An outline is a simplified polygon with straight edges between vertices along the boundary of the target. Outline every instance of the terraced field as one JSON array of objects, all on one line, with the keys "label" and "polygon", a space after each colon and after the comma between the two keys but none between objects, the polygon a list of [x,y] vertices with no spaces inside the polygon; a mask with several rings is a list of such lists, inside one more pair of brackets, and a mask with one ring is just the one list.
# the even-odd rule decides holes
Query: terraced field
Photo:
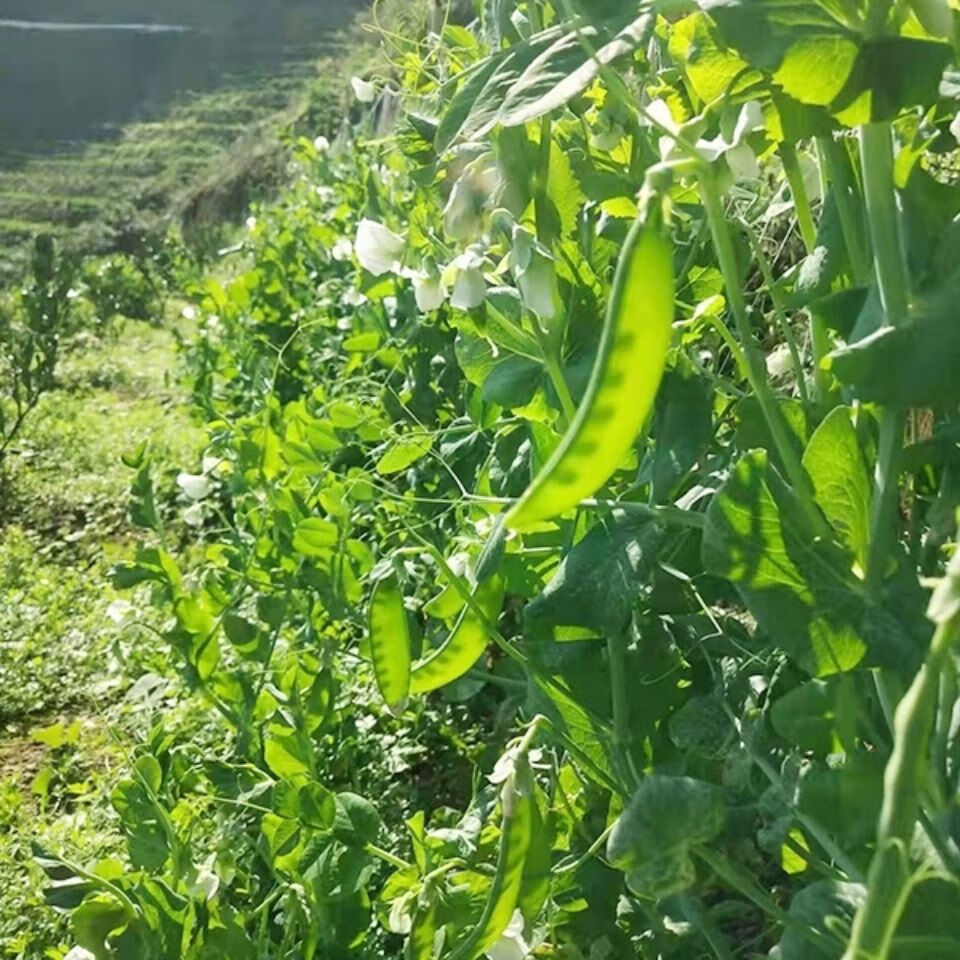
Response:
[{"label": "terraced field", "polygon": [[0,156],[0,247],[3,251],[0,284],[19,275],[30,244],[38,234],[52,234],[67,247],[90,254],[137,247],[185,203],[198,186],[231,166],[241,170],[253,157],[280,156],[276,132],[305,113],[323,78],[323,59],[336,54],[345,41],[336,37],[292,51],[290,61],[279,71],[256,70],[228,75],[216,91],[184,94],[163,118],[123,125],[110,139],[36,155],[10,153]]}]

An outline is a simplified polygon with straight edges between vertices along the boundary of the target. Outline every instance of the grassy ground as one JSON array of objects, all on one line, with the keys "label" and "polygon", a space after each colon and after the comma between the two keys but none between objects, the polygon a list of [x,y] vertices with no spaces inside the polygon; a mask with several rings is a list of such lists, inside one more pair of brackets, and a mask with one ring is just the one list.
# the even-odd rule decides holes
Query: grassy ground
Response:
[{"label": "grassy ground", "polygon": [[154,652],[142,638],[131,640],[110,616],[118,613],[109,580],[110,566],[128,551],[132,535],[125,518],[129,472],[120,455],[148,439],[164,463],[190,465],[198,458],[203,433],[191,423],[172,375],[175,364],[173,335],[167,330],[127,320],[115,340],[87,339],[77,344],[61,366],[59,389],[47,396],[30,421],[8,465],[0,507],[0,957],[59,957],[69,943],[67,932],[42,904],[35,877],[27,867],[33,841],[83,860],[107,855],[120,843],[105,799],[132,746],[145,732],[165,690],[165,679],[150,673]]}]

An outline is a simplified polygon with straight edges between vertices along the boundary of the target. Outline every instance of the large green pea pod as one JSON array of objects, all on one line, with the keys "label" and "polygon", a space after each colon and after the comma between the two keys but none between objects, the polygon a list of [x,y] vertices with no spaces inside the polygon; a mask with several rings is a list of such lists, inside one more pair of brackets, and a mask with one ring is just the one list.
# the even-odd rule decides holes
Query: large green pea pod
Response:
[{"label": "large green pea pod", "polygon": [[596,361],[586,393],[564,438],[521,499],[509,511],[504,522],[512,529],[523,530],[564,513],[597,492],[622,465],[652,409],[665,368],[674,317],[675,277],[672,243],[657,215],[653,214],[644,222],[638,221],[630,231],[619,262]]},{"label": "large green pea pod", "polygon": [[408,700],[411,682],[411,642],[402,591],[396,574],[392,572],[374,585],[369,611],[371,652],[377,683],[384,700],[393,714],[402,714]]},{"label": "large green pea pod", "polygon": [[412,693],[426,693],[437,689],[455,681],[467,673],[482,655],[490,640],[489,622],[495,622],[501,610],[504,596],[504,583],[498,575],[493,577],[477,587],[474,596],[475,605],[485,615],[481,617],[473,605],[467,604],[460,613],[450,634],[440,647],[413,667],[410,688]]},{"label": "large green pea pod", "polygon": [[477,926],[450,952],[449,960],[475,960],[483,955],[501,936],[509,924],[517,907],[523,885],[525,865],[530,847],[534,821],[534,784],[526,749],[522,748],[515,754],[513,770],[504,782],[501,791],[502,823],[497,867],[486,905]]}]

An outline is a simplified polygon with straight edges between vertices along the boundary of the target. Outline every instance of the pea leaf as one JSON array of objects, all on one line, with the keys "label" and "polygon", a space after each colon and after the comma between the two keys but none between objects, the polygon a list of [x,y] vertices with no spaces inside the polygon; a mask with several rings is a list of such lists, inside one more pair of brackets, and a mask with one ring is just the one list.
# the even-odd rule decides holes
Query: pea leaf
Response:
[{"label": "pea leaf", "polygon": [[862,46],[847,83],[830,108],[833,114],[847,126],[893,119],[903,108],[934,103],[939,99],[939,86],[944,70],[952,57],[952,50],[948,44],[911,37],[884,36],[870,39]]},{"label": "pea leaf", "polygon": [[393,441],[377,463],[375,468],[378,473],[385,476],[401,472],[428,454],[433,447],[433,436],[424,433],[406,434]]},{"label": "pea leaf", "polygon": [[651,571],[665,534],[663,527],[649,516],[617,510],[590,530],[564,559],[542,593],[526,607],[525,616],[528,625],[581,626],[606,634],[623,631],[638,596],[650,581]]},{"label": "pea leaf", "polygon": [[590,86],[603,68],[640,47],[646,42],[654,23],[654,17],[646,13],[632,22],[613,38],[594,28],[568,33],[559,38],[533,60],[508,91],[497,118],[504,126],[519,126],[537,119],[563,106]]},{"label": "pea leaf", "polygon": [[645,778],[624,811],[615,823],[607,843],[607,856],[613,865],[628,872],[627,883],[636,894],[660,898],[689,887],[696,876],[689,853],[690,846],[714,839],[722,830],[725,818],[725,809],[720,790],[712,784],[690,778],[654,774]]},{"label": "pea leaf", "polygon": [[848,408],[838,406],[827,416],[814,433],[804,453],[803,464],[813,484],[815,499],[838,534],[840,542],[850,551],[863,570],[866,566],[870,532],[870,505],[872,486]]},{"label": "pea leaf", "polygon": [[[864,885],[830,880],[820,880],[801,890],[792,900],[788,913],[799,923],[786,927],[779,946],[781,960],[832,960],[841,954],[845,945],[833,931],[840,929],[850,929],[856,912],[864,902],[866,891]],[[805,928],[811,928],[825,934],[827,947],[823,949],[812,945],[802,933]],[[831,941],[836,945],[834,950],[828,949]]]},{"label": "pea leaf", "polygon": [[774,702],[770,712],[771,723],[778,734],[791,743],[803,749],[826,755],[833,749],[835,742],[834,732],[836,725],[835,715],[837,694],[836,684],[828,680],[811,680],[795,688]]},{"label": "pea leaf", "polygon": [[309,557],[318,557],[326,555],[330,549],[336,547],[339,541],[339,529],[336,523],[321,517],[312,517],[304,520],[299,523],[294,534],[293,543],[294,548],[299,554]]},{"label": "pea leaf", "polygon": [[865,608],[848,560],[836,546],[818,541],[810,529],[799,503],[769,464],[765,450],[754,450],[742,457],[708,510],[703,542],[703,561],[708,572],[732,581],[759,624],[804,669],[818,677],[856,667],[866,654],[866,643],[857,630],[865,615]]},{"label": "pea leaf", "polygon": [[458,139],[470,139],[491,128],[495,123],[509,91],[539,54],[546,50],[566,33],[562,28],[555,27],[491,55],[468,75],[452,98],[439,123],[435,144],[438,153],[442,153]]},{"label": "pea leaf", "polygon": [[670,498],[678,483],[697,462],[713,437],[712,400],[707,384],[687,362],[665,374],[657,401],[655,434],[657,441],[653,457],[652,472],[653,494],[655,501],[662,503]]},{"label": "pea leaf", "polygon": [[856,390],[859,399],[897,407],[924,406],[951,406],[960,401],[960,378],[956,375],[960,360],[960,326],[952,312],[936,310],[933,314],[916,316],[901,327],[885,327],[851,345],[838,349],[827,356],[825,364],[838,380]]},{"label": "pea leaf", "polygon": [[333,827],[334,835],[343,843],[356,846],[362,846],[377,839],[379,834],[381,822],[376,808],[366,799],[353,793],[345,792],[336,796],[336,812]]}]

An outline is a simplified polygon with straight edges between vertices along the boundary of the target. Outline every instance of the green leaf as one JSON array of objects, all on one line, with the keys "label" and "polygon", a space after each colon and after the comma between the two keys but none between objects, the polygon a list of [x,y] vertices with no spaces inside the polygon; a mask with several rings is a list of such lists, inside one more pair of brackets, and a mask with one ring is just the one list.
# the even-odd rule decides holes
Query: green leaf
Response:
[{"label": "green leaf", "polygon": [[655,502],[662,503],[670,499],[679,483],[696,464],[707,448],[713,436],[712,397],[706,382],[689,363],[682,362],[664,376],[657,402],[655,428],[656,445],[653,456],[652,473],[653,494]]},{"label": "green leaf", "polygon": [[650,585],[652,569],[665,536],[664,528],[656,521],[642,514],[617,510],[594,526],[563,560],[544,591],[525,608],[525,620],[528,625],[581,626],[606,634],[623,632],[636,600],[644,588]]},{"label": "green leaf", "polygon": [[333,827],[334,835],[343,843],[354,846],[363,846],[369,843],[375,843],[379,836],[381,825],[380,817],[374,805],[361,796],[347,792],[336,794],[336,813]]},{"label": "green leaf", "polygon": [[332,792],[318,783],[312,782],[301,787],[298,793],[299,813],[299,819],[305,826],[319,830],[330,830],[335,823],[337,812],[336,798]]},{"label": "green leaf", "polygon": [[338,526],[335,522],[319,517],[311,517],[300,522],[297,526],[293,539],[293,546],[297,553],[307,557],[321,557],[327,555],[331,549],[338,545],[340,538],[340,531]]},{"label": "green leaf", "polygon": [[836,745],[836,715],[837,687],[833,681],[810,680],[796,688],[774,702],[770,712],[771,723],[776,732],[786,740],[802,749],[822,755],[830,753]]},{"label": "green leaf", "polygon": [[756,72],[748,70],[748,64],[729,47],[718,42],[712,24],[704,13],[694,13],[673,24],[669,37],[669,53],[683,68],[694,90],[702,102],[711,103],[733,91],[734,81],[741,87],[757,79]]},{"label": "green leaf", "polygon": [[270,770],[280,778],[293,779],[312,776],[312,764],[308,745],[294,728],[278,723],[271,723],[264,734],[264,758]]},{"label": "green leaf", "polygon": [[107,947],[107,938],[122,931],[130,919],[127,910],[110,897],[99,897],[85,901],[72,915],[71,923],[78,945],[92,953],[97,960],[108,960],[115,952]]},{"label": "green leaf", "polygon": [[832,352],[825,360],[825,366],[843,383],[854,388],[859,399],[897,407],[951,406],[960,401],[960,328],[952,311],[936,309],[929,315],[919,314],[900,327],[885,327],[855,343]]},{"label": "green leaf", "polygon": [[263,816],[261,823],[261,830],[266,841],[269,852],[275,866],[282,870],[295,870],[300,858],[302,841],[300,825],[296,820],[284,818],[273,813],[268,813]]},{"label": "green leaf", "polygon": [[804,453],[802,462],[813,484],[815,500],[838,535],[839,541],[850,551],[862,570],[866,569],[870,535],[870,506],[872,485],[851,418],[851,411],[845,407],[837,407],[827,416],[814,433]]},{"label": "green leaf", "polygon": [[787,94],[802,103],[821,106],[829,105],[840,93],[846,85],[858,55],[857,45],[845,36],[826,36],[801,37],[789,48],[773,75],[773,80]]},{"label": "green leaf", "polygon": [[[835,931],[850,929],[855,914],[865,901],[866,891],[864,885],[830,880],[820,880],[805,888],[793,897],[788,913],[797,921],[797,926],[787,926],[779,944],[781,960],[837,960],[841,955],[846,944]],[[827,943],[833,942],[834,947],[822,949],[811,944],[802,932],[804,928],[811,928],[825,934]]]},{"label": "green leaf", "polygon": [[643,780],[627,807],[615,823],[607,842],[607,857],[614,866],[628,873],[627,884],[639,895],[660,898],[685,889],[692,884],[695,874],[689,854],[691,845],[710,842],[722,831],[726,814],[721,791],[712,784],[690,778],[652,774]]},{"label": "green leaf", "polygon": [[918,105],[928,106],[939,101],[939,86],[945,69],[952,57],[952,49],[948,44],[905,36],[883,36],[867,40],[862,47],[848,82],[830,108],[835,116],[847,126],[894,119],[901,110]]},{"label": "green leaf", "polygon": [[378,473],[385,476],[401,472],[427,455],[433,447],[433,436],[426,433],[410,433],[402,436],[393,441],[377,463],[375,468]]},{"label": "green leaf", "polygon": [[843,766],[833,767],[823,762],[814,762],[805,768],[797,789],[796,802],[799,809],[819,822],[845,845],[851,848],[869,841],[874,837],[884,791],[883,786],[884,758],[875,754],[858,752],[846,756]]},{"label": "green leaf", "polygon": [[555,27],[490,56],[471,72],[456,92],[440,120],[435,145],[437,152],[442,153],[458,139],[471,139],[494,126],[508,93],[538,56],[564,35],[565,30]]},{"label": "green leaf", "polygon": [[816,539],[795,496],[769,465],[765,450],[754,450],[743,457],[709,507],[703,542],[703,561],[707,572],[733,582],[762,629],[806,671],[818,677],[854,668],[864,657],[867,645],[857,631],[866,613],[860,589],[850,570],[850,562],[836,546]]},{"label": "green leaf", "polygon": [[615,37],[609,40],[595,29],[591,28],[563,35],[535,58],[511,86],[496,116],[496,121],[508,127],[526,124],[562,107],[589,87],[604,67],[642,47],[648,38],[655,19],[646,13],[632,22]]}]

